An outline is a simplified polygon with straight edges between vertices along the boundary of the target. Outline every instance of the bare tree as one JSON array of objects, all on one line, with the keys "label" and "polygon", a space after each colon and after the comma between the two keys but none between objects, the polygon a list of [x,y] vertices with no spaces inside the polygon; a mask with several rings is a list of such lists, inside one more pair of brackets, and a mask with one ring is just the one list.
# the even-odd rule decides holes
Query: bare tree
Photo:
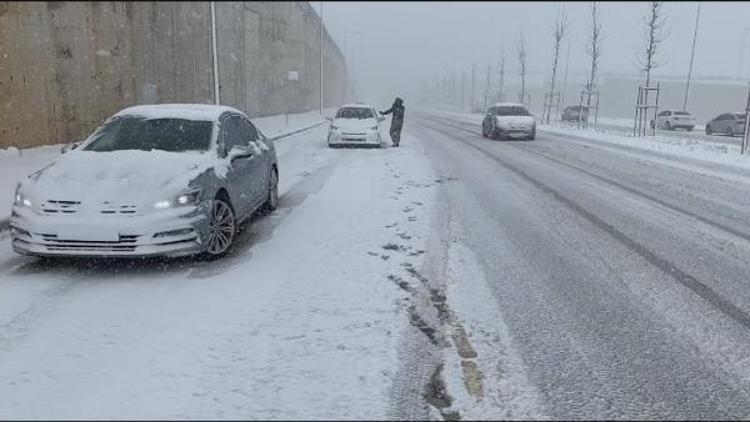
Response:
[{"label": "bare tree", "polygon": [[484,106],[484,110],[486,110],[487,109],[488,101],[490,93],[490,84],[491,70],[491,66],[488,62],[486,65],[486,78],[485,83],[484,100],[483,104]]},{"label": "bare tree", "polygon": [[472,63],[471,70],[471,87],[470,102],[469,111],[471,114],[474,110],[475,106],[475,98],[476,76],[476,63]]},{"label": "bare tree", "polygon": [[645,84],[646,88],[650,86],[651,71],[659,67],[663,64],[659,59],[659,46],[666,38],[665,30],[666,20],[663,9],[663,2],[659,1],[652,1],[649,4],[648,14],[644,17],[644,46],[639,61],[640,66],[646,77]]},{"label": "bare tree", "polygon": [[465,111],[466,97],[466,69],[462,70],[461,83],[461,98],[460,111],[463,112]]},{"label": "bare tree", "polygon": [[553,50],[554,56],[551,81],[547,104],[546,123],[549,124],[550,120],[550,113],[552,105],[552,100],[555,93],[556,78],[560,54],[561,44],[568,26],[567,18],[565,12],[563,11],[556,20],[553,31]]},{"label": "bare tree", "polygon": [[498,93],[498,101],[504,101],[504,83],[506,63],[505,48],[503,43],[501,50],[501,54],[499,64],[499,70]]},{"label": "bare tree", "polygon": [[521,31],[520,33],[517,50],[519,65],[519,74],[521,81],[521,89],[519,95],[519,102],[525,105],[526,91],[525,87],[527,68],[527,54],[523,32]]},{"label": "bare tree", "polygon": [[590,33],[586,48],[586,52],[590,59],[590,68],[588,80],[586,84],[587,98],[587,111],[591,104],[591,100],[592,92],[595,86],[598,68],[601,55],[602,31],[602,24],[600,18],[599,4],[594,0],[590,5],[591,21]]}]

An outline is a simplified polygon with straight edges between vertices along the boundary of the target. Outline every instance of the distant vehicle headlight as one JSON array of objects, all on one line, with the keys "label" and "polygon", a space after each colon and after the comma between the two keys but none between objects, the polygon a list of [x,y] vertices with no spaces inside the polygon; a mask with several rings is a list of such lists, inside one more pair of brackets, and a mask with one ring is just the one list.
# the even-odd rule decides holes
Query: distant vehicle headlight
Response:
[{"label": "distant vehicle headlight", "polygon": [[190,205],[194,205],[200,202],[200,197],[202,192],[200,189],[180,194],[172,200],[162,200],[154,203],[154,209],[166,209],[174,207],[186,206]]}]

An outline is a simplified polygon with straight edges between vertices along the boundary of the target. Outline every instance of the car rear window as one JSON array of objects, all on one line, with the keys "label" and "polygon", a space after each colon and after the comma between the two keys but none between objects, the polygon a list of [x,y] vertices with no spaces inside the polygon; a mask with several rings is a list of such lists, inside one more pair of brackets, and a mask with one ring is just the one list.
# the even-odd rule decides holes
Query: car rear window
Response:
[{"label": "car rear window", "polygon": [[339,109],[336,115],[336,118],[351,119],[364,119],[371,118],[375,117],[371,109],[359,107],[356,108],[353,107],[349,108],[343,108]]},{"label": "car rear window", "polygon": [[125,150],[161,150],[171,152],[198,151],[204,151],[209,149],[213,125],[212,121],[201,121],[173,118],[165,118],[151,119],[141,116],[121,116],[108,121],[93,134],[93,139],[83,150],[103,152]]},{"label": "car rear window", "polygon": [[745,120],[745,114],[741,113],[736,113],[738,114],[734,114],[735,119],[741,120]]},{"label": "car rear window", "polygon": [[500,106],[495,108],[495,114],[499,116],[530,116],[530,113],[524,107],[518,106]]},{"label": "car rear window", "polygon": [[681,116],[690,116],[690,113],[683,111],[676,111],[675,110],[674,115]]}]

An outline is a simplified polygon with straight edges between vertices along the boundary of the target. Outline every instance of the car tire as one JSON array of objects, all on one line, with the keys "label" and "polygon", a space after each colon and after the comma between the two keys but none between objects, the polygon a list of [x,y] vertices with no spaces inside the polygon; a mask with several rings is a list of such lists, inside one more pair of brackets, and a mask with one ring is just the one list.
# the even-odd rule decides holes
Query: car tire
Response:
[{"label": "car tire", "polygon": [[656,121],[652,120],[650,122],[650,127],[651,129],[655,129],[655,122]]},{"label": "car tire", "polygon": [[687,131],[692,132],[694,130],[694,126],[690,126],[686,128]]},{"label": "car tire", "polygon": [[727,135],[730,137],[734,137],[735,136],[733,128],[730,125],[727,131]]},{"label": "car tire", "polygon": [[705,133],[706,135],[710,135],[712,134],[712,130],[710,125],[706,125],[705,128]]},{"label": "car tire", "polygon": [[213,260],[225,256],[235,242],[237,231],[237,224],[235,212],[233,207],[226,195],[218,194],[214,199],[211,208],[211,212],[208,233],[207,247],[202,256],[208,260]]},{"label": "car tire", "polygon": [[483,138],[487,138],[488,137],[487,134],[486,128],[484,124],[482,124],[482,136]]},{"label": "car tire", "polygon": [[664,126],[665,130],[674,130],[674,129],[670,123],[669,121],[665,121]]},{"label": "car tire", "polygon": [[266,201],[264,203],[261,208],[261,214],[265,215],[269,214],[278,208],[278,201],[279,203],[278,194],[278,172],[274,166],[270,171],[268,188]]}]

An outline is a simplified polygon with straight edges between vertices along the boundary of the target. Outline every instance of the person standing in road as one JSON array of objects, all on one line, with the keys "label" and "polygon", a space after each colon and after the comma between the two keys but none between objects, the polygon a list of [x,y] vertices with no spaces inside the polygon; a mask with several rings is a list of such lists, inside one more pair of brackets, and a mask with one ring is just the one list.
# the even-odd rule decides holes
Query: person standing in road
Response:
[{"label": "person standing in road", "polygon": [[390,109],[381,112],[382,115],[393,113],[390,130],[390,136],[394,147],[398,147],[400,142],[400,137],[403,124],[404,120],[404,116],[405,108],[403,105],[403,100],[397,96],[394,102]]}]

